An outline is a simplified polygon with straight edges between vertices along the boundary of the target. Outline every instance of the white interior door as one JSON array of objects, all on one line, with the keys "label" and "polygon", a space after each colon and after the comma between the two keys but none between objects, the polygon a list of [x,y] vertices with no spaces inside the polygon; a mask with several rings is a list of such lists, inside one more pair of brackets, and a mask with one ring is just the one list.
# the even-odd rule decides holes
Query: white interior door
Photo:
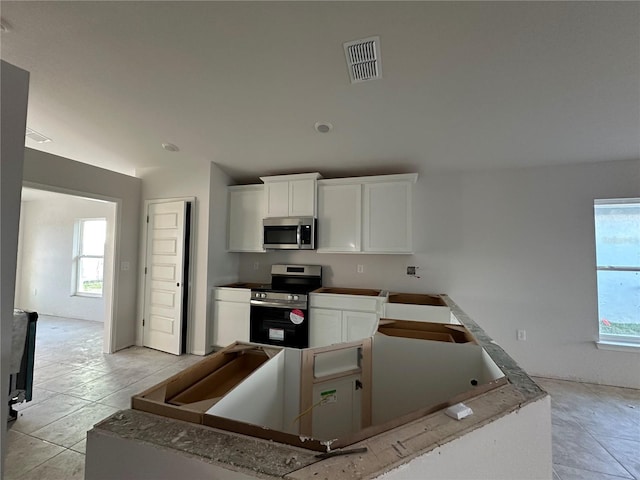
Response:
[{"label": "white interior door", "polygon": [[160,350],[177,355],[181,354],[183,322],[183,284],[185,237],[186,201],[177,201],[164,203],[153,203],[149,205],[148,215],[146,258],[145,295],[143,338],[144,346]]}]

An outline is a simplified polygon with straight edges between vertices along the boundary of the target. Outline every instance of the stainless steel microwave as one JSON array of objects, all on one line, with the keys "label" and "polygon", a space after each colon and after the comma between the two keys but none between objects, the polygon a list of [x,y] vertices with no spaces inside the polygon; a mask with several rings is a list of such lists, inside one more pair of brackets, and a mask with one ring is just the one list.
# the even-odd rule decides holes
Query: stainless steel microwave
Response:
[{"label": "stainless steel microwave", "polygon": [[315,249],[316,237],[316,219],[313,217],[276,217],[263,219],[263,248],[270,250],[311,250]]}]

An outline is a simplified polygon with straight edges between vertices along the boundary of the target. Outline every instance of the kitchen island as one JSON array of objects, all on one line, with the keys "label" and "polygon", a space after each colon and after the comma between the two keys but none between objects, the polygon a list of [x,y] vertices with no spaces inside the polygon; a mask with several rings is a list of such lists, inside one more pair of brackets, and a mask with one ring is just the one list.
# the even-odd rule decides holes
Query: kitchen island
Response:
[{"label": "kitchen island", "polygon": [[482,329],[445,295],[444,300],[457,320],[468,329],[508,380],[504,385],[464,401],[473,411],[472,415],[459,421],[451,419],[440,410],[361,441],[346,448],[367,448],[367,452],[321,459],[316,458],[317,452],[284,444],[132,410],[118,412],[94,427],[87,436],[86,478],[174,478],[179,475],[194,478],[390,478],[551,478],[551,427],[549,398],[507,354],[486,335]]}]

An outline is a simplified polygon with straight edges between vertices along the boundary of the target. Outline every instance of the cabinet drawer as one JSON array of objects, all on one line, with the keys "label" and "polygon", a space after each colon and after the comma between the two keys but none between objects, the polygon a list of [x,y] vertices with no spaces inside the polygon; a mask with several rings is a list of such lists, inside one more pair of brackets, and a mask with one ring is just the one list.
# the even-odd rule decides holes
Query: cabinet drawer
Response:
[{"label": "cabinet drawer", "polygon": [[343,310],[350,310],[370,312],[377,312],[378,308],[379,297],[335,294],[314,294],[310,294],[309,305],[311,307],[325,308]]},{"label": "cabinet drawer", "polygon": [[213,299],[215,300],[237,302],[249,303],[251,299],[251,290],[243,288],[222,287],[218,287],[214,289],[214,294]]},{"label": "cabinet drawer", "polygon": [[386,303],[384,318],[394,319],[420,321],[439,323],[451,323],[451,311],[449,307],[445,306],[415,305],[412,304]]}]

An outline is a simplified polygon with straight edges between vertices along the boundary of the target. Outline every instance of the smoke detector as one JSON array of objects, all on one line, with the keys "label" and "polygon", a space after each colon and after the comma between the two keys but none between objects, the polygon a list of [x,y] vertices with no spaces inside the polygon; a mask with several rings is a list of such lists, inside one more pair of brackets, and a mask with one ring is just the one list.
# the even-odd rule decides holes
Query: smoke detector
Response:
[{"label": "smoke detector", "polygon": [[48,143],[52,141],[52,140],[44,135],[41,134],[28,127],[26,129],[25,136],[29,139],[41,144],[44,143]]},{"label": "smoke detector", "polygon": [[374,36],[363,39],[347,42],[343,44],[351,82],[353,84],[382,78],[380,47],[380,40],[379,36]]}]

